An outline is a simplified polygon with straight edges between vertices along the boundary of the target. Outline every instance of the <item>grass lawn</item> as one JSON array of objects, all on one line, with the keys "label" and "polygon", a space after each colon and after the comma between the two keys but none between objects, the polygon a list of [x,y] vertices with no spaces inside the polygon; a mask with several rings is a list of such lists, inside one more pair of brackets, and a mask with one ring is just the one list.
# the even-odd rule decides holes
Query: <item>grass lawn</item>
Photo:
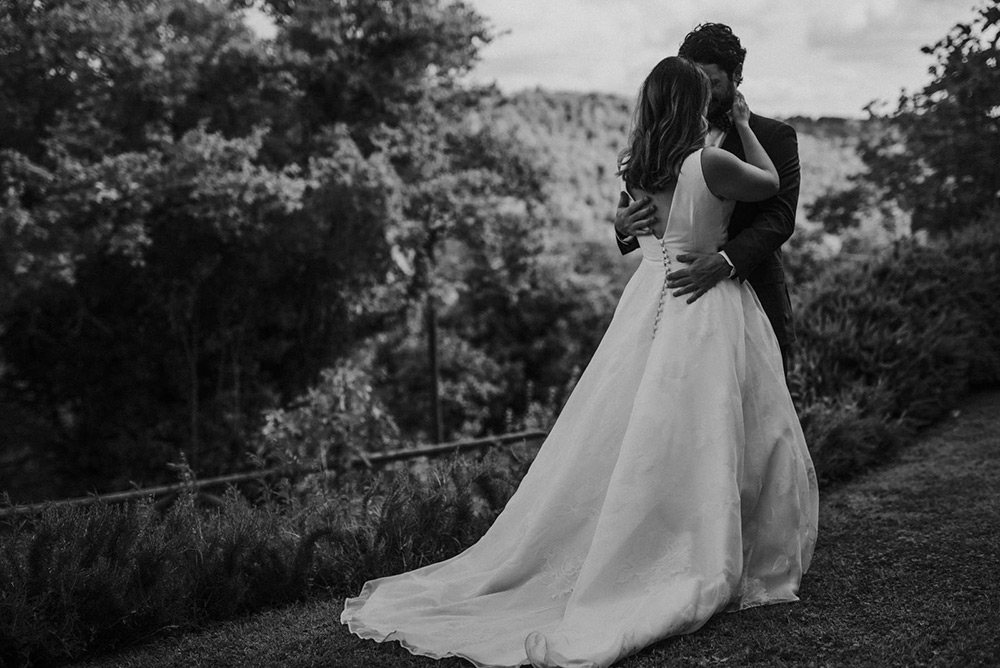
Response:
[{"label": "grass lawn", "polygon": [[[665,640],[617,664],[615,668],[661,668],[673,666],[1000,666],[1000,391],[969,398],[960,412],[921,436],[893,462],[821,496],[819,545],[810,571],[804,579],[800,603],[718,615],[695,634]],[[195,667],[286,667],[457,668],[471,665],[458,659],[437,661],[412,656],[396,644],[379,645],[350,636],[338,622],[341,605],[339,601],[315,601],[307,604],[271,611],[195,633],[162,638],[120,653],[74,664],[91,668],[188,666]]]}]

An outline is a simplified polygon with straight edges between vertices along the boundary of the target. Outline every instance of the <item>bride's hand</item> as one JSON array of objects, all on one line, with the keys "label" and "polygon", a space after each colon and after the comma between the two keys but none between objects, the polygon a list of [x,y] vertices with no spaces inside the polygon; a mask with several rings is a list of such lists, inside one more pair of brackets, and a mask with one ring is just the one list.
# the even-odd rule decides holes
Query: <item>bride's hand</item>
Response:
[{"label": "bride's hand", "polygon": [[732,108],[732,116],[734,123],[748,123],[751,112],[743,94],[738,89],[735,93]]}]

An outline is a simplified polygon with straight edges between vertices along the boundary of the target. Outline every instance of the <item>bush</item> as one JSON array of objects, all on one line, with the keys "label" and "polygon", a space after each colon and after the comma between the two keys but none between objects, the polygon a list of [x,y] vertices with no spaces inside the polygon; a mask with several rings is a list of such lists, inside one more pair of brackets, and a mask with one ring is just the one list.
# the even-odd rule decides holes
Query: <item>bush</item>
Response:
[{"label": "bush", "polygon": [[340,505],[319,514],[313,521],[319,526],[332,528],[328,539],[318,545],[313,574],[315,583],[341,595],[356,594],[367,580],[413,569],[449,558],[470,546],[483,535],[512,495],[531,461],[530,457],[517,458],[498,452],[492,452],[478,461],[462,456],[431,466],[423,475],[407,470],[394,477],[381,477],[353,490],[345,490]]},{"label": "bush", "polygon": [[799,340],[788,379],[821,481],[841,480],[886,458],[905,437],[945,415],[971,389],[996,385],[1000,380],[1000,280],[995,268],[1000,266],[999,215],[928,246],[911,239],[896,243],[886,255],[860,267],[842,267],[810,286],[797,310]]},{"label": "bush", "polygon": [[355,593],[364,581],[448,558],[475,542],[505,505],[531,460],[492,453],[480,461],[458,458],[430,467],[422,477],[411,472],[375,477],[332,490],[315,485],[315,496],[273,495],[264,504],[253,506],[232,489],[216,509],[197,508],[193,494],[186,493],[162,515],[149,500],[134,504],[51,507],[27,523],[13,525],[0,535],[0,665],[46,665],[132,643],[160,632],[195,629],[211,622],[302,599],[312,591]]},{"label": "bush", "polygon": [[398,447],[399,431],[393,419],[375,395],[372,376],[367,369],[371,367],[370,361],[362,357],[341,360],[337,365],[322,372],[320,382],[310,388],[287,408],[265,411],[263,428],[257,438],[256,455],[260,463],[315,467],[341,474],[345,473],[355,461],[366,453]]},{"label": "bush", "polygon": [[256,509],[232,492],[218,510],[207,513],[195,508],[193,495],[186,494],[162,517],[150,501],[112,506],[100,504],[84,508],[51,507],[27,525],[11,527],[3,539],[0,555],[0,660],[6,665],[43,663],[74,658],[87,651],[112,648],[166,628],[192,628],[209,621],[299,598],[305,593],[305,578],[296,569],[296,556],[306,544],[288,529],[288,519]]}]

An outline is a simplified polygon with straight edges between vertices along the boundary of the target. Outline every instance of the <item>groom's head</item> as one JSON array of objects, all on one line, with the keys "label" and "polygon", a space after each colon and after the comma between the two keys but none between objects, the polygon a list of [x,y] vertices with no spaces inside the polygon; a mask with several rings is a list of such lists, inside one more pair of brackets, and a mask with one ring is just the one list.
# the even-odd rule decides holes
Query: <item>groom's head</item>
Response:
[{"label": "groom's head", "polygon": [[712,98],[708,113],[709,120],[713,121],[728,113],[734,100],[736,86],[742,81],[742,72],[746,51],[742,46],[738,37],[734,35],[730,27],[720,23],[706,23],[698,26],[686,36],[680,47],[678,55],[696,63],[706,72],[712,84]]}]

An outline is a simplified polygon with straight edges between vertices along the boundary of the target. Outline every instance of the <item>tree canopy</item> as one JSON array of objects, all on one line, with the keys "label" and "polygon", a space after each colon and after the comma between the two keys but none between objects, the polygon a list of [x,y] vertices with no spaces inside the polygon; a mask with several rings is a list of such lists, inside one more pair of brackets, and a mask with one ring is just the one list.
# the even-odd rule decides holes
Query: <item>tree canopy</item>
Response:
[{"label": "tree canopy", "polygon": [[854,179],[854,185],[847,191],[831,193],[817,202],[810,215],[831,222],[833,231],[856,224],[863,212],[883,207],[887,201],[895,203],[911,216],[912,229],[937,234],[960,228],[978,220],[1000,203],[1000,171],[995,167],[1000,145],[1000,0],[989,0],[976,9],[972,20],[956,24],[943,38],[921,50],[936,59],[929,71],[931,79],[919,92],[901,94],[895,109],[882,113],[874,103],[868,107],[880,130],[861,142],[859,151],[868,171]]},{"label": "tree canopy", "polygon": [[[344,439],[334,423],[379,413],[382,432],[411,440],[435,437],[427,418],[436,395],[447,437],[506,430],[553,410],[611,313],[613,283],[604,275],[613,246],[595,253],[593,239],[561,238],[550,230],[574,227],[547,188],[554,158],[515,134],[496,111],[505,104],[496,90],[462,83],[492,29],[465,3],[456,1],[196,0],[25,0],[0,4],[0,126],[10,130],[0,135],[0,428],[13,448],[35,457],[31,495],[71,494],[159,480],[182,455],[200,475],[243,467],[261,438],[286,442],[319,433],[331,449]],[[247,28],[243,12],[252,5],[267,12],[277,29],[267,40]]]},{"label": "tree canopy", "polygon": [[[239,4],[213,0],[49,0],[24,1],[0,7],[0,162],[0,390],[5,428],[31,431],[23,440],[43,448],[68,476],[83,481],[137,478],[184,453],[203,471],[223,466],[240,456],[262,410],[295,396],[355,344],[406,310],[406,276],[392,257],[414,252],[410,222],[447,212],[434,223],[483,208],[471,200],[521,195],[497,168],[505,146],[487,152],[488,131],[443,133],[477,94],[455,84],[490,37],[483,19],[462,3],[422,0],[400,4],[369,0],[272,2],[265,5],[280,28],[274,40],[263,40],[246,27]],[[450,167],[457,159],[467,163],[457,176]]]}]

